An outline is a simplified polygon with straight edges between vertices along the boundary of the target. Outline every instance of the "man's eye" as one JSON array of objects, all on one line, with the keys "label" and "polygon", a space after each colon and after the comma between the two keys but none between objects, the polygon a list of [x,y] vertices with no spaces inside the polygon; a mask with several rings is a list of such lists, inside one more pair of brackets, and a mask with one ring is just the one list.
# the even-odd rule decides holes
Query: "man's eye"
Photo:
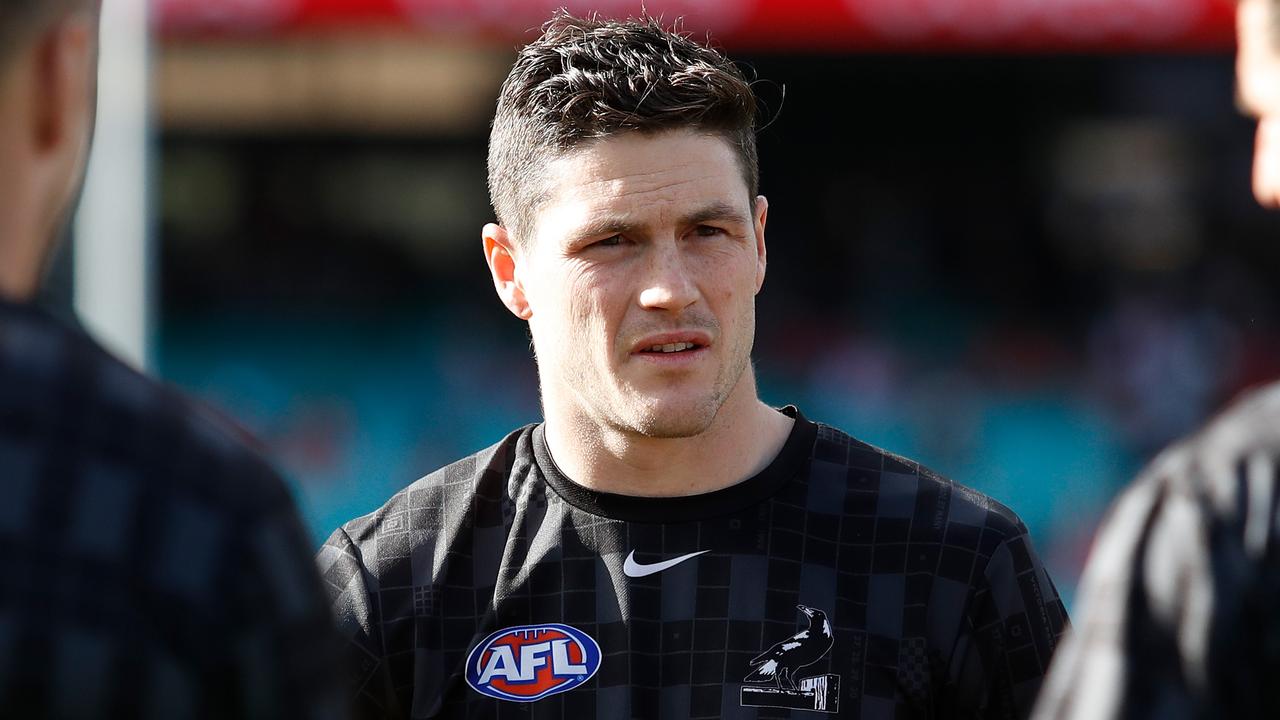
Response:
[{"label": "man's eye", "polygon": [[622,235],[614,235],[593,243],[594,246],[605,247],[609,247],[621,245],[623,241]]},{"label": "man's eye", "polygon": [[703,237],[711,237],[724,233],[724,230],[720,228],[712,226],[701,225],[696,228],[696,235]]}]

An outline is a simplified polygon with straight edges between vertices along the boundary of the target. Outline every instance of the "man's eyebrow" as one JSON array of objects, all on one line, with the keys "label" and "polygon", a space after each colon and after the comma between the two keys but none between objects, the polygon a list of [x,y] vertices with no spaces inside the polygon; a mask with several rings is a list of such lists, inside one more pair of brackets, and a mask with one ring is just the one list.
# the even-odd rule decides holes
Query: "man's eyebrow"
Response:
[{"label": "man's eyebrow", "polygon": [[[572,238],[576,242],[599,236],[618,234],[627,235],[635,235],[644,231],[643,225],[636,223],[625,216],[605,216],[594,217],[572,232]],[[729,203],[717,202],[698,209],[684,216],[679,220],[682,226],[696,225],[712,221],[729,221],[742,222],[746,221],[740,209]]]},{"label": "man's eyebrow", "polygon": [[576,241],[585,240],[592,237],[617,234],[629,235],[634,234],[640,226],[634,223],[623,216],[599,216],[591,219],[583,225],[575,229],[572,234],[572,238]]},{"label": "man's eyebrow", "polygon": [[729,203],[717,202],[706,206],[682,218],[682,225],[695,225],[711,221],[745,221],[740,209]]}]

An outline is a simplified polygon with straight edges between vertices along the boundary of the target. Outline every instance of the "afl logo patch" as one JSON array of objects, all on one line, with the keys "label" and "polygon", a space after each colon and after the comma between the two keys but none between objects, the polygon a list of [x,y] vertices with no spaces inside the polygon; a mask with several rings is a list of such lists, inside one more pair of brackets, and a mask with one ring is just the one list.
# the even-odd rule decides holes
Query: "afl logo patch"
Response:
[{"label": "afl logo patch", "polygon": [[466,681],[477,692],[497,699],[521,702],[533,702],[552,695],[569,691],[589,680],[600,668],[602,656],[598,643],[587,634],[571,626],[560,624],[543,624],[509,627],[492,633],[469,653],[466,669]]}]

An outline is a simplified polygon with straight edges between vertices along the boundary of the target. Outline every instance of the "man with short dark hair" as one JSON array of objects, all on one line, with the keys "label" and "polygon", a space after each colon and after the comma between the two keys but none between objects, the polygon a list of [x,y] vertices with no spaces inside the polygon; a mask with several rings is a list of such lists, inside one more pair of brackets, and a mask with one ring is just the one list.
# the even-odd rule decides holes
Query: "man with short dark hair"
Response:
[{"label": "man with short dark hair", "polygon": [[538,365],[545,422],[516,430],[499,443],[410,484],[377,511],[337,529],[319,555],[341,626],[351,639],[352,669],[363,711],[370,717],[727,718],[835,716],[850,718],[1025,717],[1066,616],[1017,516],[986,497],[805,417],[794,406],[776,410],[758,400],[751,362],[756,296],[765,278],[767,201],[757,194],[754,97],[744,75],[720,53],[648,20],[618,22],[558,16],[520,54],[501,92],[490,140],[489,187],[500,223],[485,225],[481,237],[495,288],[506,308],[529,323]]},{"label": "man with short dark hair", "polygon": [[[1081,618],[1055,661],[1035,714],[1036,720],[1191,719],[1270,719],[1280,717],[1280,548],[1280,384],[1252,393],[1195,435],[1160,454],[1113,505],[1096,538],[1080,587]],[[1280,0],[1242,0],[1237,6],[1237,81],[1240,109],[1258,120],[1253,179],[1255,196],[1264,207],[1280,208]]]},{"label": "man with short dark hair", "polygon": [[95,108],[99,4],[94,0],[0,0],[0,559],[0,716],[27,718],[343,717],[346,707],[334,670],[338,643],[303,530],[282,480],[243,442],[237,430],[115,360],[78,330],[63,326],[32,303],[46,260],[70,213],[82,182]]}]

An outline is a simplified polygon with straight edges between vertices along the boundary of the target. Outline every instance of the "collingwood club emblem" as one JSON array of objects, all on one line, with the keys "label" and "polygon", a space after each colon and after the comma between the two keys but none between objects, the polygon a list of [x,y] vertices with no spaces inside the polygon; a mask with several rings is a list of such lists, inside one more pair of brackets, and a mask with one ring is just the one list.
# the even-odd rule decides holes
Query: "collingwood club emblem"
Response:
[{"label": "collingwood club emblem", "polygon": [[822,659],[832,648],[834,641],[831,625],[824,611],[798,604],[798,608],[808,619],[807,627],[789,638],[776,643],[748,663],[754,669],[743,679],[746,684],[741,690],[741,706],[773,707],[838,713],[840,676],[832,673],[796,678],[798,672]]}]

